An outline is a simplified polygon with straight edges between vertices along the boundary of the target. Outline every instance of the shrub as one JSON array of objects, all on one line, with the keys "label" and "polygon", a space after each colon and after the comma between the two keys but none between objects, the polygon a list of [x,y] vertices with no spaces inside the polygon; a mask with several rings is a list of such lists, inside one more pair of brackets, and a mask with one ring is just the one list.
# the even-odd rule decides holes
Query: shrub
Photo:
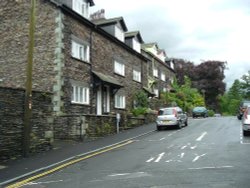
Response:
[{"label": "shrub", "polygon": [[147,113],[147,108],[138,107],[140,108],[136,108],[132,110],[132,112],[133,116],[137,116],[136,117],[140,115],[145,115],[143,114]]},{"label": "shrub", "polygon": [[215,113],[213,110],[208,110],[208,115],[209,117],[213,117]]}]

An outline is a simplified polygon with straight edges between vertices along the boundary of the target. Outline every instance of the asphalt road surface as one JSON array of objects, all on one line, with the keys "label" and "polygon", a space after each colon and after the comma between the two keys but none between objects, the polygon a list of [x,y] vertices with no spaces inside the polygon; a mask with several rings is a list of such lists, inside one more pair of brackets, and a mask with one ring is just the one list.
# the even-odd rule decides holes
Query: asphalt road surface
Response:
[{"label": "asphalt road surface", "polygon": [[189,120],[189,126],[179,130],[175,129],[162,130],[139,138],[131,143],[126,145],[87,159],[44,177],[38,179],[23,186],[27,188],[31,187],[38,188],[67,188],[71,187],[78,188],[156,188],[204,188],[208,187],[231,188],[250,188],[250,137],[243,137],[241,132],[240,121],[233,117],[215,117],[213,118],[201,118]]}]

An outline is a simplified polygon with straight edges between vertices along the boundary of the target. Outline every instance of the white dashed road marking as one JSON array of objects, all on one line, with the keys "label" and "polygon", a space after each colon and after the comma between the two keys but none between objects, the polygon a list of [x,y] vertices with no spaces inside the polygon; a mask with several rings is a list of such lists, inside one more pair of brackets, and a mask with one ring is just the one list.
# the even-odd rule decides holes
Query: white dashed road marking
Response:
[{"label": "white dashed road marking", "polygon": [[201,136],[196,139],[196,141],[201,141],[207,133],[208,132],[203,132]]}]

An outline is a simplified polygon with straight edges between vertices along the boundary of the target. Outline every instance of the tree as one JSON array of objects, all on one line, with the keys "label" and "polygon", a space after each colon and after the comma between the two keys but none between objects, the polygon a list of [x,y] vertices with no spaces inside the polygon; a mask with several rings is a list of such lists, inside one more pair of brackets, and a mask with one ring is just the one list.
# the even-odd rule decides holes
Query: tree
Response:
[{"label": "tree", "polygon": [[249,99],[250,99],[250,69],[247,74],[244,75],[240,78],[244,81],[242,83],[241,81],[242,88],[244,91],[244,98]]},{"label": "tree", "polygon": [[219,107],[219,105],[218,96],[224,94],[226,85],[223,81],[224,77],[225,79],[224,71],[226,68],[226,62],[218,61],[206,61],[196,66],[191,62],[180,59],[175,59],[176,68],[175,69],[176,71],[177,83],[181,85],[185,83],[184,82],[185,76],[188,76],[191,80],[192,84],[192,87],[198,89],[199,92],[204,95],[205,100],[208,107],[217,111]]},{"label": "tree", "polygon": [[241,83],[238,79],[236,79],[231,87],[230,89],[229,87],[229,91],[222,96],[219,97],[220,105],[220,111],[224,114],[230,115],[234,115],[237,113],[241,100],[242,102],[243,96],[243,91]]},{"label": "tree", "polygon": [[163,96],[164,99],[166,104],[167,104],[170,106],[175,103],[185,111],[189,112],[196,106],[205,106],[205,102],[203,97],[199,92],[197,89],[191,87],[192,82],[191,81],[186,75],[184,78],[184,83],[185,84],[181,85],[178,84],[176,78],[174,81],[172,85],[172,87],[175,91],[174,93],[168,92],[164,93]]}]

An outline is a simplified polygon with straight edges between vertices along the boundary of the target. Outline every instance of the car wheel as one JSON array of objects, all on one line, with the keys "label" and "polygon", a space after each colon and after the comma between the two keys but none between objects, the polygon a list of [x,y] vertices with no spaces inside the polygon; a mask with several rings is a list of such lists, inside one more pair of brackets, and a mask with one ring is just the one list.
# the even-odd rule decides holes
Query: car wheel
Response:
[{"label": "car wheel", "polygon": [[161,127],[157,126],[157,131],[160,131],[161,129]]},{"label": "car wheel", "polygon": [[178,122],[177,127],[177,129],[181,129],[182,127],[180,122]]},{"label": "car wheel", "polygon": [[248,131],[243,130],[243,136],[248,136]]},{"label": "car wheel", "polygon": [[185,126],[188,126],[188,121],[186,119]]}]

